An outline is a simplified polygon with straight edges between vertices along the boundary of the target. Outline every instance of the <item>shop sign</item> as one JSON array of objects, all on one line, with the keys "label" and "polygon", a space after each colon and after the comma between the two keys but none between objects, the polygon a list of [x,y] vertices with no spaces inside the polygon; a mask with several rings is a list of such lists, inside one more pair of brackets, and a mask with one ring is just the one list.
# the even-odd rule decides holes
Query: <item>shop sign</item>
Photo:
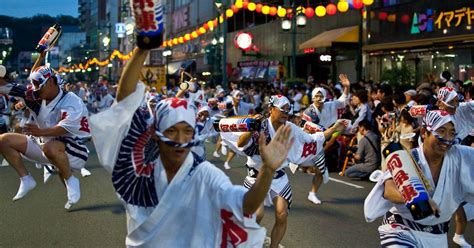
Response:
[{"label": "shop sign", "polygon": [[320,58],[319,56],[321,62],[331,62],[332,60],[332,59],[331,55],[322,54],[321,56],[320,54]]},{"label": "shop sign", "polygon": [[238,32],[234,38],[234,43],[236,46],[236,47],[241,49],[245,51],[249,51],[251,49],[252,45],[252,38],[253,38],[251,34],[246,32]]},{"label": "shop sign", "polygon": [[316,49],[314,48],[305,48],[304,50],[304,54],[306,54],[315,53]]},{"label": "shop sign", "polygon": [[423,32],[432,32],[433,22],[433,13],[432,9],[426,9],[426,14],[422,13],[414,13],[413,18],[413,22],[411,30],[411,34],[415,34]]},{"label": "shop sign", "polygon": [[469,7],[463,7],[456,10],[446,11],[440,11],[434,15],[433,9],[427,9],[425,13],[414,13],[413,18],[411,30],[411,34],[416,34],[424,32],[432,32],[435,26],[438,30],[442,29],[454,27],[459,27],[464,21],[470,26],[474,17],[474,10]]}]

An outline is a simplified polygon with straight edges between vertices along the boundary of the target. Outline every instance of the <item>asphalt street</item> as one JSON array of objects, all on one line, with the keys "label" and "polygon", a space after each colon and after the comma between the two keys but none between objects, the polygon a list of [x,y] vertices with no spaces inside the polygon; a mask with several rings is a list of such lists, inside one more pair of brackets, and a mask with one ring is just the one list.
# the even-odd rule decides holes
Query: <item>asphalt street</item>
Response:
[{"label": "asphalt street", "polygon": [[[0,167],[0,247],[123,247],[126,233],[126,224],[125,211],[114,192],[110,176],[100,165],[91,143],[89,143],[91,154],[86,167],[92,172],[92,176],[80,179],[82,194],[81,201],[69,211],[63,209],[66,202],[66,190],[56,175],[47,184],[43,184],[42,170],[36,169],[33,164],[27,163],[28,169],[38,183],[37,187],[22,200],[15,202],[11,200],[19,187],[19,180],[13,169],[7,166]],[[379,243],[377,228],[381,221],[380,219],[372,223],[366,223],[363,213],[363,203],[374,184],[366,181],[352,180],[338,176],[337,173],[330,173],[332,180],[321,188],[318,197],[323,201],[323,205],[314,205],[306,199],[311,183],[312,176],[298,172],[294,175],[288,170],[293,189],[293,204],[289,214],[288,228],[282,244],[286,247],[378,247]],[[225,171],[235,184],[242,184],[246,171],[243,166],[245,159],[237,157],[231,163],[232,169]],[[265,216],[262,223],[270,234],[274,220],[273,208],[266,208]],[[469,224],[466,234],[469,241],[474,244],[474,224]],[[212,163],[222,168],[224,156],[219,159],[213,158],[208,148],[208,154]],[[451,247],[456,247],[451,241],[455,223],[451,223],[449,238]],[[209,142],[207,147],[212,148]]]}]

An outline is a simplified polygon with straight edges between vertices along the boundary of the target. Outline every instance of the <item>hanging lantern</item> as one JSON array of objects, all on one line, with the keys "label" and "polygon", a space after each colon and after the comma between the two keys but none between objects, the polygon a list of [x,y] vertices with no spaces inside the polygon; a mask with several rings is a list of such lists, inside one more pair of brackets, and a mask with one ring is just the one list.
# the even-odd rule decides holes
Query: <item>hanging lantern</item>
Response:
[{"label": "hanging lantern", "polygon": [[212,21],[215,28],[216,26],[217,28],[218,23],[218,19],[217,18]]},{"label": "hanging lantern", "polygon": [[314,9],[310,7],[307,7],[305,11],[305,14],[308,18],[312,18],[314,15]]},{"label": "hanging lantern", "polygon": [[[168,46],[167,45],[166,41],[163,41],[162,46],[164,47]],[[89,64],[89,61],[88,62]]]},{"label": "hanging lantern", "polygon": [[238,9],[243,8],[243,2],[241,1],[237,1],[236,0],[235,5]]},{"label": "hanging lantern", "polygon": [[296,13],[298,14],[303,13],[304,15],[305,11],[305,8],[301,6],[300,6],[296,8]]},{"label": "hanging lantern", "polygon": [[207,22],[205,23],[204,23],[202,27],[207,30],[209,29],[209,26]]},{"label": "hanging lantern", "polygon": [[396,22],[396,14],[390,14],[389,16],[388,14],[387,20],[390,22]]},{"label": "hanging lantern", "polygon": [[361,9],[363,7],[363,3],[362,0],[353,0],[352,3],[354,9]]},{"label": "hanging lantern", "polygon": [[187,42],[188,41],[191,39],[191,35],[188,33],[187,32],[184,36],[184,38]]},{"label": "hanging lantern", "polygon": [[232,9],[227,9],[225,13],[226,13],[226,17],[229,18],[233,16],[234,12],[233,13]]},{"label": "hanging lantern", "polygon": [[198,31],[200,31],[197,33],[201,34],[205,34],[206,33],[206,29],[205,29],[202,27],[200,27]]},{"label": "hanging lantern", "polygon": [[315,8],[317,9],[315,10],[316,14],[318,17],[322,17],[326,15],[326,8],[323,6],[321,5]]},{"label": "hanging lantern", "polygon": [[282,18],[286,16],[287,13],[285,8],[279,8],[277,11],[277,15]]},{"label": "hanging lantern", "polygon": [[326,7],[326,11],[328,15],[332,15],[336,14],[337,10],[337,8],[335,4],[330,3],[330,5],[329,3]]},{"label": "hanging lantern", "polygon": [[244,1],[242,6],[244,9],[248,9],[249,2],[248,1]]},{"label": "hanging lantern", "polygon": [[178,38],[178,42],[181,44],[184,43],[184,38],[182,36]]},{"label": "hanging lantern", "polygon": [[372,5],[374,1],[375,0],[363,0],[363,4],[367,6]]},{"label": "hanging lantern", "polygon": [[402,16],[400,20],[401,22],[405,24],[409,24],[410,18],[410,16],[406,14]]},{"label": "hanging lantern", "polygon": [[255,11],[256,9],[256,4],[254,2],[250,2],[249,4],[248,2],[248,10],[251,11]]},{"label": "hanging lantern", "polygon": [[171,40],[168,40],[167,43],[168,47],[174,46],[173,45],[173,44]]},{"label": "hanging lantern", "polygon": [[256,12],[261,13],[263,5],[259,3],[256,5]]},{"label": "hanging lantern", "polygon": [[176,38],[173,39],[173,44],[176,45],[178,44],[178,39]]},{"label": "hanging lantern", "polygon": [[240,10],[239,9],[236,5],[232,5],[231,8],[231,10],[234,12],[232,13],[236,13]]},{"label": "hanging lantern", "polygon": [[[219,18],[219,23],[221,23],[221,25],[224,21],[224,17],[222,14]],[[232,11],[232,13],[233,13],[233,12]]]},{"label": "hanging lantern", "polygon": [[340,0],[337,5],[337,7],[338,11],[342,13],[347,12],[349,8],[349,4],[344,0]]},{"label": "hanging lantern", "polygon": [[198,37],[198,33],[195,31],[194,30],[191,34],[191,37],[194,38],[194,39]]},{"label": "hanging lantern", "polygon": [[382,21],[385,21],[386,20],[388,16],[387,12],[379,12],[378,15],[378,19]]},{"label": "hanging lantern", "polygon": [[270,7],[266,5],[262,7],[262,12],[264,15],[268,15],[270,12]]},{"label": "hanging lantern", "polygon": [[270,8],[270,14],[271,16],[275,16],[277,13],[277,8],[273,6],[271,7]]},{"label": "hanging lantern", "polygon": [[208,27],[212,29],[213,27],[214,29],[214,22],[212,21],[208,21],[207,23]]}]

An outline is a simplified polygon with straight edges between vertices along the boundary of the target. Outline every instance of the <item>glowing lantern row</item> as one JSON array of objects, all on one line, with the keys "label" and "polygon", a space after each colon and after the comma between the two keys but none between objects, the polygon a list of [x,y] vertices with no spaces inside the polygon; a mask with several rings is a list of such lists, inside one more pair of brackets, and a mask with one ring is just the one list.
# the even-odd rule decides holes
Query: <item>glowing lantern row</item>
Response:
[{"label": "glowing lantern row", "polygon": [[326,15],[326,8],[324,6],[320,5],[321,6],[317,6],[315,10],[315,12],[318,17],[322,17]]},{"label": "glowing lantern row", "polygon": [[335,15],[337,11],[337,9],[336,5],[335,5],[331,3],[326,6],[326,11],[328,15]]}]

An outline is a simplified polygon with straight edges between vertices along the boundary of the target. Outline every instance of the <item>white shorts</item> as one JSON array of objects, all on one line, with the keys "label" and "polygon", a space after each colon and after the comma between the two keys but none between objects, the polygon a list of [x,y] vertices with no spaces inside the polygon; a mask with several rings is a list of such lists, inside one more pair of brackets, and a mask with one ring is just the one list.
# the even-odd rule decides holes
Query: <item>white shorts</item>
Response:
[{"label": "white shorts", "polygon": [[[71,169],[75,170],[79,170],[84,168],[86,162],[88,157],[88,153],[87,149],[83,143],[79,142],[75,142],[75,140],[71,138],[64,138],[60,137],[59,140],[65,143],[66,147],[66,153],[69,161],[69,165]],[[35,138],[28,136],[27,139],[27,146],[26,153],[22,155],[27,159],[33,162],[41,164],[52,164],[45,155],[43,151],[41,146]]]}]

